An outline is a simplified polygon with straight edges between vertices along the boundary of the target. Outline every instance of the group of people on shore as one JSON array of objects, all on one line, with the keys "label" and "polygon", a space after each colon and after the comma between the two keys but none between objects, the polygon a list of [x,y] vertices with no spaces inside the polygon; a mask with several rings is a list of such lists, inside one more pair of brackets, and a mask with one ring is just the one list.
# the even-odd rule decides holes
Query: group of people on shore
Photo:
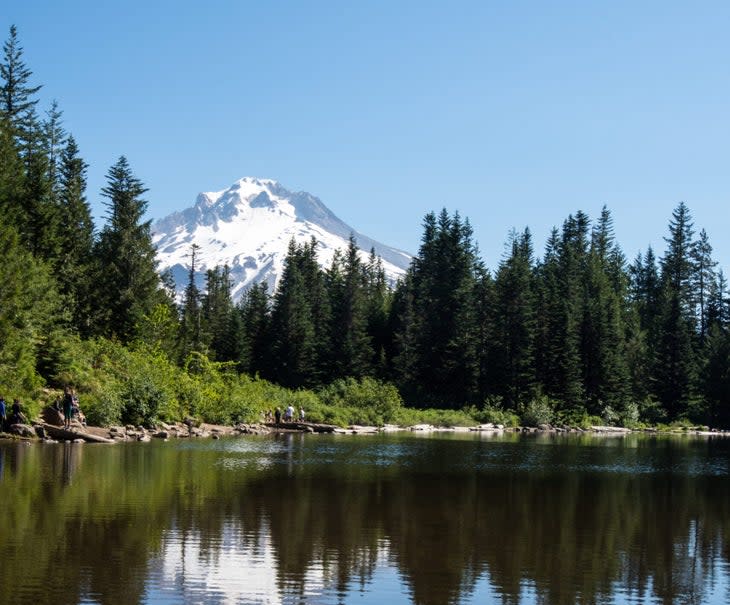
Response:
[{"label": "group of people on shore", "polygon": [[5,431],[5,429],[14,424],[19,424],[24,423],[26,419],[21,410],[20,399],[15,398],[10,409],[10,413],[8,416],[8,406],[4,397],[5,396],[0,395],[0,432]]},{"label": "group of people on shore", "polygon": [[[284,409],[283,413],[281,408],[277,407],[273,410],[267,410],[264,415],[265,422],[269,423],[273,422],[279,425],[282,421],[290,423],[295,421],[295,409],[291,404]],[[305,410],[300,406],[298,414],[298,422],[305,422]]]}]

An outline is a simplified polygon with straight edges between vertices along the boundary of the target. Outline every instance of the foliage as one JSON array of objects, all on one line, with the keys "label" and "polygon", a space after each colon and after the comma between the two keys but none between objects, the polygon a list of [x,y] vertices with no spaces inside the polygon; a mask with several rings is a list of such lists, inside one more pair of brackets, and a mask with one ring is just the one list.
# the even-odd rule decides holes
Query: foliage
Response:
[{"label": "foliage", "polygon": [[380,382],[368,377],[360,379],[350,378],[340,379],[319,390],[318,394],[323,403],[336,407],[352,408],[358,419],[357,424],[368,424],[381,425],[394,421],[395,416],[402,405],[402,399],[394,385]]},{"label": "foliage", "polygon": [[551,424],[555,417],[554,407],[546,396],[540,396],[527,403],[521,417],[523,425],[532,427],[536,427],[545,424]]}]

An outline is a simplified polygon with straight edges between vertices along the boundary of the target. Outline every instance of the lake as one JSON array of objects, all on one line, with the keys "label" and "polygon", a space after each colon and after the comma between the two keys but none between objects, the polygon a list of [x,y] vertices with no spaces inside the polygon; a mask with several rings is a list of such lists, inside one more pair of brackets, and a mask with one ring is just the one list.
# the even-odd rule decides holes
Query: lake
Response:
[{"label": "lake", "polygon": [[636,435],[618,436],[431,434],[396,433],[370,436],[291,434],[112,445],[0,443],[0,604],[179,604],[518,604],[729,603],[730,595],[730,439]]}]

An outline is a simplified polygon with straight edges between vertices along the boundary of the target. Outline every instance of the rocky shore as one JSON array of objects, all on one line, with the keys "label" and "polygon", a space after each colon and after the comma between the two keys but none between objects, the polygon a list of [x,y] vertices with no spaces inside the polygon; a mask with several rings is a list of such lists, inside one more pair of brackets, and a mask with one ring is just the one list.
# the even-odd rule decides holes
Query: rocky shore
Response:
[{"label": "rocky shore", "polygon": [[667,431],[660,431],[654,427],[637,430],[611,426],[593,426],[585,428],[545,425],[534,427],[506,427],[489,423],[472,426],[440,427],[428,424],[419,424],[406,427],[394,425],[386,425],[381,427],[354,425],[345,428],[332,425],[306,422],[258,423],[241,423],[234,426],[228,426],[199,423],[192,419],[172,424],[160,423],[153,428],[132,425],[104,427],[83,426],[75,419],[70,429],[63,428],[63,416],[54,408],[50,407],[43,410],[41,417],[31,424],[14,424],[7,428],[4,434],[0,433],[0,437],[41,441],[46,443],[69,442],[115,443],[129,441],[148,442],[152,440],[222,438],[220,437],[252,434],[256,435],[291,432],[310,433],[359,434],[365,435],[386,432],[407,431],[425,433],[439,432],[500,434],[506,433],[577,434],[597,434],[618,436],[633,433],[657,433],[661,432],[690,435],[709,436],[730,436],[730,431],[710,430],[704,427]]}]

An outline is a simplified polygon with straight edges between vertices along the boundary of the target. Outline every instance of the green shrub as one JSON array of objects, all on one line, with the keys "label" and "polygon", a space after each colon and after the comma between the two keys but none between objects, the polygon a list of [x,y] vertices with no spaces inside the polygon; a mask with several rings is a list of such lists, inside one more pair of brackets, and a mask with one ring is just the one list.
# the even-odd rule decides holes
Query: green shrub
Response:
[{"label": "green shrub", "polygon": [[121,421],[125,424],[152,426],[157,422],[159,411],[167,406],[168,393],[147,376],[138,376],[124,384],[120,393],[121,405]]},{"label": "green shrub", "polygon": [[502,406],[501,398],[489,398],[485,403],[483,408],[476,418],[482,423],[491,423],[495,425],[502,425],[506,427],[518,427],[520,423],[520,417],[512,411],[504,409]]},{"label": "green shrub", "polygon": [[328,405],[341,408],[352,408],[353,424],[371,424],[379,426],[394,421],[398,412],[402,407],[402,399],[396,387],[391,384],[382,382],[367,377],[360,380],[352,378],[340,379],[319,390],[318,395],[322,402]]},{"label": "green shrub", "polygon": [[536,427],[543,424],[550,424],[553,420],[555,416],[553,408],[548,398],[544,396],[542,396],[530,401],[526,406],[522,416],[522,421],[525,426],[529,426]]},{"label": "green shrub", "polygon": [[652,397],[648,397],[638,404],[640,419],[651,425],[656,425],[664,423],[667,421],[667,415],[666,411],[657,400]]}]

